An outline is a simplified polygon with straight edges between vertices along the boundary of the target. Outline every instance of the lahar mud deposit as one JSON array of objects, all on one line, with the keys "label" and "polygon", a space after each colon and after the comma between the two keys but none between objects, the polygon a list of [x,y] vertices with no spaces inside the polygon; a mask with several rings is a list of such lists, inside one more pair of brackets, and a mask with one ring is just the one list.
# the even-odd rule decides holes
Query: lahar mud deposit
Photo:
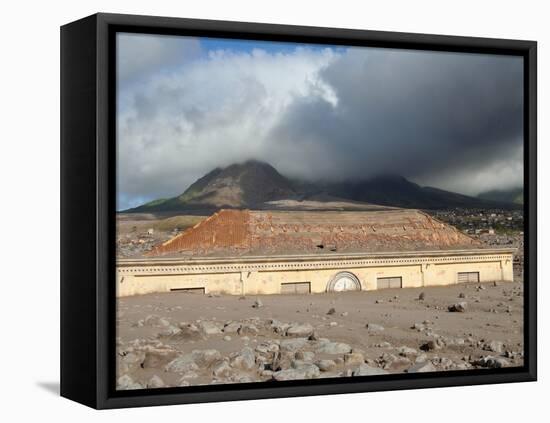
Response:
[{"label": "lahar mud deposit", "polygon": [[214,384],[364,376],[403,373],[446,371],[522,366],[523,362],[523,288],[520,282],[503,283],[474,283],[449,286],[300,295],[271,295],[247,297],[228,295],[200,295],[182,292],[151,294],[119,298],[117,324],[117,389],[135,389]]},{"label": "lahar mud deposit", "polygon": [[[156,241],[144,248],[142,243],[125,243],[117,261],[117,389],[133,389],[365,376],[391,374],[498,368],[523,365],[523,262],[516,259],[521,248],[511,237],[460,230],[449,224],[446,216],[415,210],[352,203],[322,204],[306,201],[293,208],[282,210],[221,210],[189,224],[185,229],[173,228],[165,220],[181,222],[181,217],[158,218],[127,215],[119,220],[120,239],[138,239],[141,230]],[[451,214],[467,228],[471,219],[480,220],[480,212],[468,210]]]}]

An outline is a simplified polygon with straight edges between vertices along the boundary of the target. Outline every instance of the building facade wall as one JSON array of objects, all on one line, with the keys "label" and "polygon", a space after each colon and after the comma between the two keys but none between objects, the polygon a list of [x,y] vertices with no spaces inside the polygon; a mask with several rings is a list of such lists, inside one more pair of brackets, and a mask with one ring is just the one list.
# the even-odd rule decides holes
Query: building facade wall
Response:
[{"label": "building facade wall", "polygon": [[314,257],[302,258],[256,258],[252,260],[244,259],[208,260],[190,263],[176,260],[161,262],[153,260],[120,260],[117,266],[117,297],[195,288],[203,288],[205,293],[218,293],[236,295],[279,294],[283,283],[309,282],[312,294],[326,292],[329,282],[340,272],[349,272],[356,276],[360,283],[362,290],[377,290],[377,278],[402,277],[402,288],[413,287],[448,285],[458,283],[458,272],[479,272],[479,282],[502,281],[513,281],[513,252],[508,250],[494,251],[490,252],[457,254],[431,254],[422,255],[417,253],[412,256],[353,256],[318,258]]}]

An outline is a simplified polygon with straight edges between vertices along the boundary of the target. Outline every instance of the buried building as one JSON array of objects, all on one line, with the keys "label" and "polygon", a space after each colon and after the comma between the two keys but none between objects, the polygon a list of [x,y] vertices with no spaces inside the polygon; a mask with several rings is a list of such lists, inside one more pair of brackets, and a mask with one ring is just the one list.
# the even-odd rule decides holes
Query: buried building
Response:
[{"label": "buried building", "polygon": [[414,287],[444,285],[466,282],[513,281],[512,263],[514,250],[509,248],[485,248],[476,240],[418,210],[398,209],[378,209],[371,211],[273,211],[221,210],[171,239],[157,246],[144,257],[117,259],[117,296],[124,296],[157,292],[181,291],[243,295],[253,294],[316,293],[330,291],[367,290],[394,287]]}]

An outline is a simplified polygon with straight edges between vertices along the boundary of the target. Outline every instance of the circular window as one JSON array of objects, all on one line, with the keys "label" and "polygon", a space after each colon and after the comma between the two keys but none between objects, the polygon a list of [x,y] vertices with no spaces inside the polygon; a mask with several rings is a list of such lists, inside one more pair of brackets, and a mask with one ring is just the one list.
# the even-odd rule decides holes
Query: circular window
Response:
[{"label": "circular window", "polygon": [[327,292],[331,292],[354,291],[361,290],[361,285],[359,280],[353,273],[349,272],[339,272],[330,281],[327,286]]}]

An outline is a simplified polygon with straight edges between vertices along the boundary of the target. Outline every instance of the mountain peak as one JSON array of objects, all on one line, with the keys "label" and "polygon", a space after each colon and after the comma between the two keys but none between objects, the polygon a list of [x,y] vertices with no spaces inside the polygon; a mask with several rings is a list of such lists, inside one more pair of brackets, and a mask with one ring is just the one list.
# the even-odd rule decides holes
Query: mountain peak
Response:
[{"label": "mountain peak", "polygon": [[269,163],[252,159],[222,167],[217,167],[193,183],[179,196],[165,200],[157,200],[131,210],[133,212],[149,212],[195,210],[208,210],[224,208],[264,208],[267,203],[279,200],[303,200],[316,196],[320,198],[338,198],[344,200],[395,207],[437,209],[461,207],[480,208],[496,207],[503,204],[484,199],[471,197],[442,190],[418,185],[395,173],[381,174],[371,178],[339,182],[315,183],[292,182],[281,174]]}]

